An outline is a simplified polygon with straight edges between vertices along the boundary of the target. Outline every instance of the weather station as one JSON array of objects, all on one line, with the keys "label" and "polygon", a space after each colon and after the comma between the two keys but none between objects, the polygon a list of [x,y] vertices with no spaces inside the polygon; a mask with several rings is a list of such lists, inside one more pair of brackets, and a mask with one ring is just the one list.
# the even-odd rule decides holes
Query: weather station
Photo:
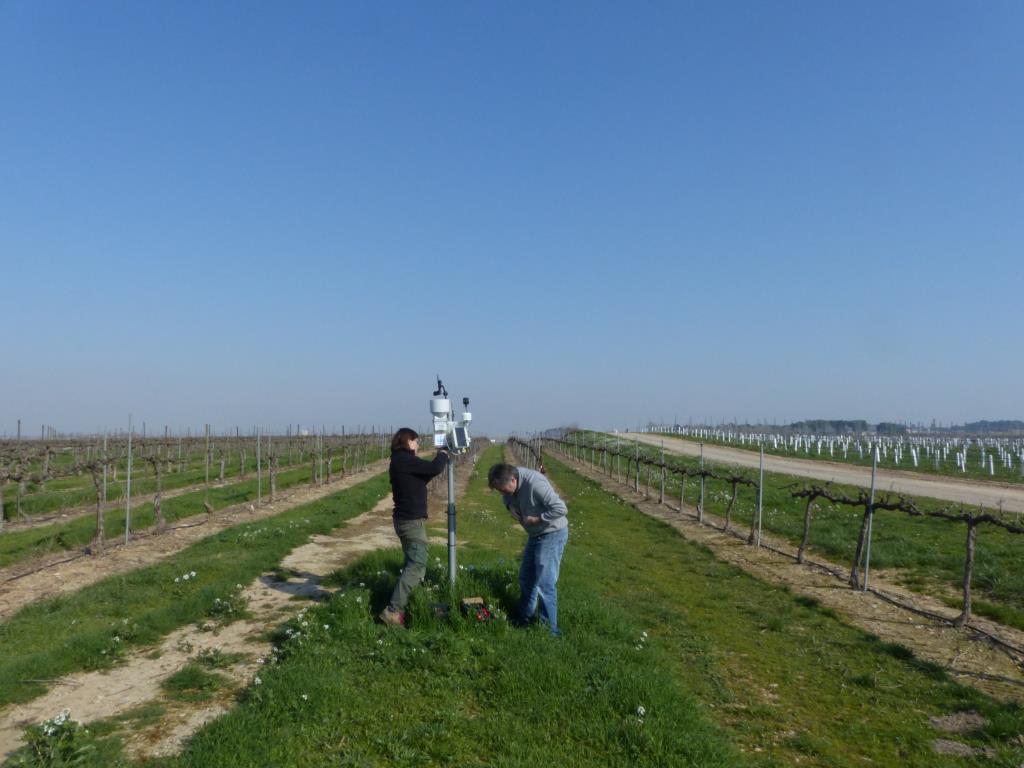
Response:
[{"label": "weather station", "polygon": [[448,524],[448,561],[450,583],[454,589],[456,578],[456,515],[454,477],[454,456],[466,453],[471,443],[469,428],[472,416],[469,410],[469,397],[464,397],[462,401],[464,409],[461,421],[454,421],[451,399],[439,376],[437,386],[430,401],[430,410],[433,418],[434,436],[434,447],[448,449],[447,474],[448,500],[447,514]]}]

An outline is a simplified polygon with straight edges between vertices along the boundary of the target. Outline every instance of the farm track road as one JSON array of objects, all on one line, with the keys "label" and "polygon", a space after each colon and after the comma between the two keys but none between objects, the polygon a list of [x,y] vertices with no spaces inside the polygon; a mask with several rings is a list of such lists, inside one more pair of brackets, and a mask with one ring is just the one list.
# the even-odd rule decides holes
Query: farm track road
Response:
[{"label": "farm track road", "polygon": [[[984,505],[985,509],[1017,513],[1024,512],[1024,486],[961,480],[882,469],[877,469],[876,489],[883,492],[890,491],[916,497],[928,498],[973,505]],[[870,487],[871,472],[870,468],[832,462],[782,457],[765,453],[764,470],[770,472],[866,488]],[[759,465],[759,456],[756,452],[704,443],[704,456],[707,461],[756,469]],[[620,433],[621,438],[631,441],[638,440],[644,444],[660,448],[663,440],[666,452],[686,456],[699,456],[699,444],[693,441],[642,433]]]}]

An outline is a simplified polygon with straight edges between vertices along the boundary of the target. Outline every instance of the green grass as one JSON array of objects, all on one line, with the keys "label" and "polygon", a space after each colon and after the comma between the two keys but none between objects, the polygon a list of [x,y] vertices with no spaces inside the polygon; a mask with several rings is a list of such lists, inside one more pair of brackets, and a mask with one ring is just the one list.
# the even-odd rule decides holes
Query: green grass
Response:
[{"label": "green grass", "polygon": [[[477,624],[454,611],[449,619],[437,618],[432,605],[478,594],[507,613],[518,599],[517,558],[525,537],[483,485],[486,468],[500,456],[497,447],[481,458],[459,509],[460,569],[454,594],[449,593],[444,547],[433,547],[427,580],[410,605],[411,630],[405,632],[375,624],[372,617],[386,602],[402,560],[397,549],[369,555],[331,578],[338,591],[329,602],[304,610],[274,633],[277,662],[262,667],[235,710],[201,729],[177,758],[146,761],[145,766],[486,766],[796,766],[1018,766],[1024,758],[1017,735],[1024,732],[1024,711],[950,681],[941,669],[918,659],[908,650],[848,626],[816,601],[755,580],[549,458],[546,465],[570,509],[571,532],[559,584],[561,641],[538,629],[513,630],[504,620]],[[927,718],[967,710],[979,711],[990,723],[974,733],[952,738],[931,729]],[[996,750],[995,759],[943,757],[932,752],[931,740],[945,737]],[[99,742],[105,766],[128,764],[113,737]]]},{"label": "green grass", "polygon": [[[401,563],[397,551],[371,554],[332,579],[340,592],[326,605],[308,610],[276,633],[279,663],[260,669],[260,683],[250,687],[240,708],[204,729],[171,766],[243,765],[337,766],[374,765],[499,765],[503,766],[666,765],[736,766],[738,755],[691,694],[661,674],[658,653],[634,650],[643,629],[627,611],[620,610],[580,584],[582,602],[573,612],[587,629],[560,641],[539,630],[513,630],[503,619],[481,624],[452,612],[450,620],[436,617],[431,604],[440,601],[454,605],[462,595],[483,595],[506,613],[516,600],[517,580],[513,557],[522,544],[522,533],[507,536],[504,513],[496,530],[498,498],[485,492],[479,474],[460,504],[460,530],[470,541],[460,551],[461,564],[455,597],[450,599],[443,548],[434,547],[427,584],[415,593],[410,609],[412,629],[405,633],[375,624],[371,617],[385,604]],[[499,455],[499,447],[478,462],[481,467]]]},{"label": "green grass", "polygon": [[306,541],[311,534],[328,532],[345,521],[369,509],[388,492],[387,475],[378,475],[353,487],[308,504],[302,505],[261,521],[235,526],[206,538],[152,566],[108,578],[68,595],[33,603],[0,624],[0,705],[29,700],[46,689],[41,680],[50,680],[75,671],[100,668],[115,663],[129,648],[153,643],[173,629],[211,617],[219,619],[216,600],[230,600],[237,592],[236,584],[246,584],[265,571],[275,567],[288,552]]},{"label": "green grass", "polygon": [[170,700],[193,702],[205,701],[214,697],[225,685],[227,681],[222,675],[210,671],[205,665],[195,662],[191,662],[171,675],[161,683],[161,688]]},{"label": "green grass", "polygon": [[236,653],[225,653],[219,648],[212,648],[201,652],[195,657],[195,662],[207,669],[224,669],[246,658],[246,654]]},{"label": "green grass", "polygon": [[[95,515],[85,515],[66,522],[0,533],[0,568],[53,552],[80,550],[91,542],[95,535],[96,527]],[[162,510],[168,523],[205,513],[204,501],[209,503],[215,510],[249,501],[254,502],[258,497],[257,479],[254,475],[250,479],[228,485],[198,490],[162,501]],[[105,512],[104,529],[108,542],[124,537],[125,513],[123,508]],[[278,492],[309,482],[310,472],[306,467],[278,472],[276,485]],[[136,532],[149,528],[155,521],[153,504],[148,502],[131,508],[131,528]],[[264,476],[262,498],[269,499],[269,478]]]},{"label": "green grass", "polygon": [[[966,527],[959,523],[880,510],[875,513],[871,551],[871,568],[874,573],[881,569],[895,572],[897,578],[907,585],[946,600],[961,589],[965,551]],[[1024,537],[990,526],[979,527],[973,586],[980,614],[988,604],[990,616],[997,606],[1003,609],[999,615],[1010,625],[1024,630],[1024,570],[1019,565],[1024,559]],[[863,513],[863,508],[842,506],[821,499],[814,510],[809,551],[848,568],[852,562]],[[806,479],[766,472],[762,524],[764,529],[798,546],[802,536],[805,500],[791,497],[791,489],[805,485]],[[748,531],[756,510],[756,491],[742,486],[732,514],[733,527],[743,532]],[[730,483],[708,479],[705,488],[705,510],[723,517],[732,490]],[[696,468],[700,462],[695,458],[666,454],[666,461],[670,466]],[[696,506],[699,495],[699,481],[691,478],[687,483],[686,503]],[[677,479],[670,475],[666,491],[667,498],[677,505],[680,491]],[[921,509],[934,509],[946,506],[947,502],[918,498]],[[661,455],[657,447],[641,445],[641,455],[655,460]],[[657,496],[660,479],[656,476],[651,485],[651,493]],[[646,467],[641,471],[641,490],[645,489]],[[857,493],[853,487],[836,486],[836,490]],[[705,466],[713,469],[717,466],[706,461]],[[757,473],[747,472],[753,479]]]},{"label": "green grass", "polygon": [[[1018,766],[1024,752],[1012,739],[1024,730],[1024,712],[950,681],[939,667],[918,660],[910,651],[845,625],[817,602],[759,582],[550,459],[547,467],[570,508],[571,532],[559,586],[561,641],[538,629],[513,630],[502,620],[479,625],[460,616],[438,619],[431,604],[479,594],[507,612],[517,600],[516,558],[525,535],[513,526],[497,496],[484,490],[483,474],[499,452],[485,454],[459,508],[460,564],[455,593],[449,596],[443,547],[433,547],[427,581],[410,604],[411,630],[404,632],[375,624],[371,617],[385,604],[402,559],[396,550],[369,555],[333,577],[338,593],[327,603],[304,611],[274,634],[277,662],[262,668],[236,710],[201,729],[178,758],[150,761],[147,766],[509,766],[900,766]],[[996,750],[996,759],[942,757],[932,752],[931,740],[945,736],[930,729],[927,718],[968,709],[981,713],[990,724],[957,740]]]},{"label": "green grass", "polygon": [[[991,720],[991,726],[967,740],[973,744],[998,749],[1001,759],[987,764],[1018,765],[1024,751],[1007,740],[1024,729],[1024,714],[1018,706],[998,704],[979,692],[950,682],[938,667],[916,659],[906,648],[885,642],[846,625],[813,601],[765,584],[713,558],[705,549],[688,543],[660,523],[643,517],[589,482],[547,458],[550,473],[568,499],[575,522],[570,544],[577,552],[584,549],[594,566],[588,569],[589,582],[616,604],[628,604],[643,617],[653,639],[668,646],[673,676],[685,680],[730,729],[754,765],[808,765],[968,765],[972,762],[932,754],[930,740],[941,736],[927,726],[928,716],[975,709]],[[614,528],[592,524],[601,513],[622,523]],[[599,567],[611,559],[618,567]]]}]

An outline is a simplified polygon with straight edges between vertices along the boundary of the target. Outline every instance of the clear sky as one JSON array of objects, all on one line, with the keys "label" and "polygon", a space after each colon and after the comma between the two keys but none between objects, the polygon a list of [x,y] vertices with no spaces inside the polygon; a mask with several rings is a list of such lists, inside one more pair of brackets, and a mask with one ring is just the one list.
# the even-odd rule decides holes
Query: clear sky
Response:
[{"label": "clear sky", "polygon": [[129,412],[152,427],[427,424],[427,401],[438,372],[456,397],[470,396],[478,430],[498,434],[570,423],[613,428],[654,420],[850,418],[927,421],[1023,418],[1024,340],[1024,3],[1018,2],[558,2],[88,3],[6,0],[0,3],[0,273],[4,316],[0,380],[0,432],[38,434],[40,423],[81,432],[126,425]]}]

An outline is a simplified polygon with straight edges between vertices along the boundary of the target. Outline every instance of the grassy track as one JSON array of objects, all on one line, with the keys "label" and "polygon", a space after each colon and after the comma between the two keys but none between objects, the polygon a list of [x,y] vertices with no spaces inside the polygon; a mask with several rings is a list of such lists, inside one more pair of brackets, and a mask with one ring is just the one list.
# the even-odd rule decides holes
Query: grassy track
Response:
[{"label": "grassy track", "polygon": [[[551,460],[548,469],[569,504],[572,526],[560,583],[560,619],[566,636],[559,641],[536,629],[514,631],[502,621],[486,624],[435,618],[430,603],[447,598],[443,548],[432,548],[433,566],[411,605],[412,628],[408,633],[373,624],[372,616],[385,602],[401,560],[396,551],[371,555],[336,575],[336,597],[283,627],[276,637],[280,661],[264,668],[235,711],[202,729],[178,758],[148,763],[173,768],[208,766],[537,766],[921,766],[1018,766],[1024,755],[1016,736],[1024,731],[1024,712],[949,681],[941,670],[841,622],[831,611],[750,577]],[[517,599],[516,558],[523,539],[494,496],[483,489],[483,475],[498,453],[484,455],[460,508],[461,570],[455,595],[483,595],[507,611]],[[928,718],[970,709],[981,713],[990,724],[957,740],[994,750],[992,759],[935,755]],[[105,743],[105,765],[115,764],[116,745]]]},{"label": "grassy track", "polygon": [[[954,607],[962,606],[957,592],[962,584],[966,529],[962,524],[880,510],[875,513],[871,554],[871,570],[890,570],[905,586],[938,596]],[[1019,566],[1024,559],[1024,538],[990,526],[979,527],[973,586],[973,611],[1024,630],[1024,570]],[[838,563],[852,563],[863,510],[821,501],[814,510],[810,541],[810,550]],[[762,523],[764,528],[798,546],[802,536],[805,500],[792,498],[790,491],[805,484],[805,479],[766,472]],[[748,530],[756,510],[755,490],[741,487],[732,513],[733,525],[742,532]],[[728,482],[708,480],[705,489],[705,510],[716,515],[724,516],[732,489]],[[699,460],[666,453],[666,463],[672,466],[697,468]],[[700,483],[692,479],[687,483],[687,504],[697,504]],[[665,494],[678,501],[680,485],[672,477]],[[937,500],[917,499],[920,508],[940,508],[948,504]],[[656,460],[661,455],[656,447],[641,445],[640,453]],[[659,479],[655,478],[651,490],[657,495]],[[641,488],[646,480],[645,469],[641,474]],[[845,487],[846,492],[856,494],[856,488]]]},{"label": "grassy track", "polygon": [[[209,617],[215,600],[233,595],[236,584],[245,584],[277,564],[290,550],[306,541],[311,534],[328,532],[344,521],[369,509],[388,492],[387,475],[378,475],[353,487],[308,504],[302,505],[261,521],[235,526],[202,540],[155,565],[102,580],[74,593],[29,605],[0,624],[0,705],[28,700],[45,690],[41,682],[72,672],[105,667],[131,647],[152,643],[173,629]],[[175,577],[195,571],[197,576],[176,584]]]}]

